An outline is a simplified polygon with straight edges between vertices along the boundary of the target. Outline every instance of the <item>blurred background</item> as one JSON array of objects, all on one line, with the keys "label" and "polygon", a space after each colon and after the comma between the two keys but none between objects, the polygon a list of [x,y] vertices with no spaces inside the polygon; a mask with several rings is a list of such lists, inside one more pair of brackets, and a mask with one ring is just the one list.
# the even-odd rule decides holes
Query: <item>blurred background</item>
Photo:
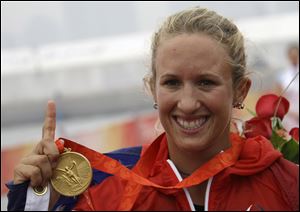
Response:
[{"label": "blurred background", "polygon": [[[52,98],[57,103],[57,127],[56,136],[68,138],[98,151],[105,152],[127,146],[139,145],[149,142],[159,134],[155,126],[157,115],[152,106],[152,99],[145,91],[142,79],[150,70],[150,44],[152,34],[167,16],[180,10],[195,6],[201,6],[214,10],[235,22],[245,36],[248,55],[248,67],[253,84],[251,91],[245,102],[247,107],[254,110],[255,103],[260,95],[269,92],[278,92],[276,84],[278,77],[289,64],[287,53],[287,45],[299,42],[299,1],[162,1],[157,2],[129,1],[103,1],[99,2],[85,1],[56,1],[52,2],[26,1],[1,1],[1,210],[6,210],[7,204],[5,183],[12,179],[14,166],[19,162],[20,158],[29,153],[33,147],[40,139],[47,101]],[[245,109],[239,115],[248,119],[249,115]]]}]

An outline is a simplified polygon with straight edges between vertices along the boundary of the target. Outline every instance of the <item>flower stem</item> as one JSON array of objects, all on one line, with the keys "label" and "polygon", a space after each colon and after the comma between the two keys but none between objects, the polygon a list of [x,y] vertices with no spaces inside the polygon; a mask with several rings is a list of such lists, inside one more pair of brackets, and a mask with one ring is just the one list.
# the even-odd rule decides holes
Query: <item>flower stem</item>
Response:
[{"label": "flower stem", "polygon": [[280,103],[282,99],[283,94],[287,91],[290,86],[299,74],[299,70],[298,73],[297,71],[295,75],[288,85],[281,93],[279,97],[278,104],[277,102],[276,108],[274,114],[273,118],[274,117],[276,117]]}]

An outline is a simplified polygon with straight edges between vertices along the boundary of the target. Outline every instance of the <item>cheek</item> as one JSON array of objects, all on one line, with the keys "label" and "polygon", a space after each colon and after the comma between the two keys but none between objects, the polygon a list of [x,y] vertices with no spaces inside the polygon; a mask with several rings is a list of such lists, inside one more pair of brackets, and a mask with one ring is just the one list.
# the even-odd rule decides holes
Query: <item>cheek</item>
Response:
[{"label": "cheek", "polygon": [[165,112],[170,110],[174,107],[176,103],[176,99],[175,95],[163,89],[158,88],[156,93],[157,101],[159,108],[160,111],[165,111]]},{"label": "cheek", "polygon": [[205,104],[207,108],[213,112],[218,113],[227,113],[231,111],[232,105],[232,94],[227,92],[224,92],[224,90],[219,92],[215,92],[212,94],[207,96],[206,100],[202,102]]},{"label": "cheek", "polygon": [[[212,92],[206,93],[201,92],[196,96],[197,100],[201,102],[204,107],[203,109],[205,108],[214,113],[226,116],[231,112],[232,106],[232,92],[228,91],[231,90],[225,86]],[[176,92],[173,93],[164,89],[165,88],[157,87],[156,92],[156,100],[158,104],[160,113],[162,116],[165,113],[169,112],[175,108],[176,108],[177,102],[179,101],[178,96]]]},{"label": "cheek", "polygon": [[168,131],[170,130],[170,115],[173,109],[176,108],[175,96],[171,94],[170,93],[170,92],[163,91],[163,89],[158,89],[156,93],[157,100],[158,106],[158,112],[160,121],[164,129]]}]

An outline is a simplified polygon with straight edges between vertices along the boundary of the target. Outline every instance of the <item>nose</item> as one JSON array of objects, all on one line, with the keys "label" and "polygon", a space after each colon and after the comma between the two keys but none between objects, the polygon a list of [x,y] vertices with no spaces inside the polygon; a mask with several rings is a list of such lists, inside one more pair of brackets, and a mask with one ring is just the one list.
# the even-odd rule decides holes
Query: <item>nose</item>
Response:
[{"label": "nose", "polygon": [[180,98],[177,105],[180,110],[184,113],[187,114],[191,114],[198,110],[199,109],[201,105],[200,102],[195,93],[196,93],[193,88],[189,87],[184,87],[182,91],[180,97]]}]

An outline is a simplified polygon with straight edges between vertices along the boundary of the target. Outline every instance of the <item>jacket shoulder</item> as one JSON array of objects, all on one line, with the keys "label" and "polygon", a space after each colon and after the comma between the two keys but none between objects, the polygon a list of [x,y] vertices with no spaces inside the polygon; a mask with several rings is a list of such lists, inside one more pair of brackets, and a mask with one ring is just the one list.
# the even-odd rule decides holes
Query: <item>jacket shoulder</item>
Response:
[{"label": "jacket shoulder", "polygon": [[287,203],[291,206],[293,210],[299,210],[299,165],[296,164],[283,158],[280,158],[270,167],[275,177],[282,192],[283,196],[283,197]]}]

